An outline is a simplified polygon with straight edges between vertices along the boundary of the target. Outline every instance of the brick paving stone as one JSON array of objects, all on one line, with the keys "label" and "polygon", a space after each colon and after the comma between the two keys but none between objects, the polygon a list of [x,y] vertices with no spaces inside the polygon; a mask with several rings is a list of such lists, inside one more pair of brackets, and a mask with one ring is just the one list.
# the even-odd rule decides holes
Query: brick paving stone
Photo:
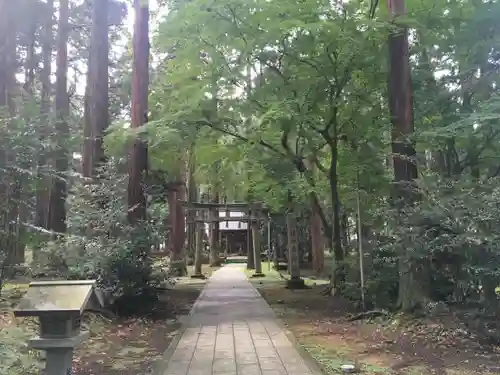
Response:
[{"label": "brick paving stone", "polygon": [[[286,371],[287,370],[262,370],[262,375],[288,375]],[[295,375],[294,373],[293,375]]]},{"label": "brick paving stone", "polygon": [[175,375],[186,375],[189,368],[189,366],[190,362],[186,362],[171,360],[168,365],[167,369],[164,374]]},{"label": "brick paving stone", "polygon": [[241,365],[245,365],[252,364],[257,365],[259,364],[257,354],[254,352],[243,352],[245,353],[240,353],[236,354],[236,359],[237,363]]},{"label": "brick paving stone", "polygon": [[309,368],[276,320],[270,307],[246,278],[239,265],[232,264],[221,268],[212,275],[194,306],[188,324],[171,357],[163,375],[319,375]]},{"label": "brick paving stone", "polygon": [[237,374],[240,375],[261,375],[262,373],[259,365],[257,364],[242,364],[237,366]]},{"label": "brick paving stone", "polygon": [[225,373],[229,372],[236,371],[236,363],[235,359],[215,359],[213,365],[213,373],[216,374]]},{"label": "brick paving stone", "polygon": [[277,352],[274,348],[264,349],[260,348],[256,350],[257,355],[260,361],[261,358],[275,358],[279,357],[279,356]]},{"label": "brick paving stone", "polygon": [[234,348],[230,348],[232,349],[216,350],[214,353],[214,358],[216,359],[233,358],[234,360],[235,356],[235,353]]}]

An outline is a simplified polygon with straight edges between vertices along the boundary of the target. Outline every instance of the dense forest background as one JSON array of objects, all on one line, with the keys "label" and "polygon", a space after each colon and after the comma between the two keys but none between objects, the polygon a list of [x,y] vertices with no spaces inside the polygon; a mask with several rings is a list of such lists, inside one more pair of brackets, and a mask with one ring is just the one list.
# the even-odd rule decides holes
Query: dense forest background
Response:
[{"label": "dense forest background", "polygon": [[[203,193],[216,200],[261,202],[274,213],[295,212],[303,237],[312,239],[301,251],[314,253],[318,273],[324,268],[320,254],[326,248],[334,258],[333,270],[328,269],[335,293],[356,301],[361,300],[359,250],[362,254],[366,306],[414,311],[438,301],[493,317],[498,315],[500,194],[499,102],[500,37],[498,19],[500,4],[496,1],[406,0],[406,11],[380,1],[238,1],[158,1],[162,15],[149,25],[147,3],[137,5],[134,40],[126,25],[132,5],[113,0],[34,0],[0,1],[0,7],[0,103],[1,111],[0,182],[0,285],[15,273],[97,279],[117,297],[154,293],[150,251],[168,242],[168,193],[175,184],[183,186],[180,199],[198,200]],[[189,227],[186,252],[192,252]]]}]

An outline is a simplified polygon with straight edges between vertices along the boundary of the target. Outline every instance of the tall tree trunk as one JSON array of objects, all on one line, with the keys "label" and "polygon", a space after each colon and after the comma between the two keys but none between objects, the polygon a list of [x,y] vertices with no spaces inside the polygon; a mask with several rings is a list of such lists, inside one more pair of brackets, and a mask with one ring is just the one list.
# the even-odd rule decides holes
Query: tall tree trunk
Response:
[{"label": "tall tree trunk", "polygon": [[185,221],[184,209],[181,203],[185,198],[185,187],[183,182],[176,182],[169,185],[167,194],[169,210],[170,236],[170,241],[169,245],[171,252],[170,265],[172,269],[175,269],[176,276],[184,276],[186,273],[186,268],[184,262],[183,251],[185,235]]},{"label": "tall tree trunk", "polygon": [[344,254],[342,246],[341,225],[340,199],[338,189],[338,175],[337,171],[338,165],[338,125],[335,121],[333,125],[333,136],[330,142],[331,160],[329,170],[329,182],[331,194],[331,199],[333,207],[333,234],[333,249],[335,261],[331,282],[335,292],[339,291],[342,292],[343,286],[345,280],[344,259]]},{"label": "tall tree trunk", "polygon": [[58,234],[64,234],[67,228],[66,219],[67,182],[69,162],[68,142],[69,136],[69,130],[67,121],[69,114],[69,100],[67,88],[68,60],[69,14],[69,0],[60,0],[57,49],[56,72],[56,132],[58,149],[55,152],[55,164],[57,175],[52,182],[52,188],[50,193],[49,212],[49,228]]},{"label": "tall tree trunk", "polygon": [[47,0],[46,13],[42,41],[42,53],[43,67],[40,76],[42,86],[41,93],[41,119],[38,133],[41,146],[38,157],[37,176],[36,216],[35,223],[37,227],[48,229],[48,222],[49,202],[51,181],[47,173],[48,165],[48,159],[47,150],[44,145],[47,143],[50,132],[49,114],[50,110],[51,85],[50,81],[52,57],[53,31],[53,16],[54,0]]},{"label": "tall tree trunk", "polygon": [[[262,273],[262,269],[261,250],[260,241],[259,222],[256,216],[254,216],[249,224],[251,226],[253,250],[254,258],[255,270],[254,277],[263,275]],[[251,214],[254,215],[256,214]]]},{"label": "tall tree trunk", "polygon": [[176,247],[178,251],[179,260],[184,259],[184,250],[186,234],[185,219],[185,211],[184,207],[181,202],[186,201],[186,187],[184,182],[180,182],[177,189],[177,193],[176,220],[177,220],[176,227],[177,231],[176,236]]},{"label": "tall tree trunk", "polygon": [[[392,127],[392,145],[394,178],[395,182],[394,201],[400,207],[411,204],[416,198],[414,191],[413,181],[417,178],[417,170],[414,144],[408,138],[413,134],[413,101],[411,87],[411,76],[409,60],[408,27],[398,24],[396,28],[390,33],[388,42],[390,71],[389,72],[389,105]],[[399,303],[402,309],[411,310],[420,303],[423,297],[419,285],[412,260],[407,251],[403,251],[399,256]],[[404,15],[405,11],[404,0],[393,0],[388,2],[389,12],[396,24],[398,16]]]},{"label": "tall tree trunk", "polygon": [[168,229],[169,234],[168,238],[169,240],[167,245],[171,255],[171,259],[176,258],[175,254],[176,252],[176,237],[177,227],[176,229],[177,222],[176,218],[177,212],[176,206],[177,196],[177,192],[173,184],[169,184],[167,188],[167,198],[168,214],[168,218],[167,223],[168,221],[169,231]]},{"label": "tall tree trunk", "polygon": [[[0,183],[0,207],[1,211],[0,256],[0,290],[5,278],[9,276],[9,271],[14,261],[16,248],[14,239],[16,227],[15,223],[18,215],[17,206],[18,202],[13,199],[15,191],[18,186],[15,170],[13,166],[15,162],[13,154],[5,144],[0,147],[0,167],[6,172]],[[4,0],[0,2],[0,52],[0,104],[1,114],[5,120],[10,121],[15,115],[15,110],[13,96],[15,85],[16,53],[16,39],[15,24],[13,21],[14,13],[12,3]]]},{"label": "tall tree trunk", "polygon": [[[321,207],[317,203],[317,199],[314,199],[313,196],[309,195],[310,207],[310,222],[311,244],[311,261],[313,270],[316,274],[320,274],[323,272],[324,262],[324,255],[322,231]],[[314,159],[310,157],[307,161],[306,167],[311,171],[312,178],[316,179],[316,167]]]},{"label": "tall tree trunk", "polygon": [[297,232],[297,218],[294,213],[292,206],[291,198],[289,201],[290,206],[289,211],[286,215],[287,236],[288,250],[288,267],[290,275],[290,279],[288,280],[287,284],[290,289],[296,288],[300,288],[304,286],[304,281],[300,275],[300,271],[299,254]]},{"label": "tall tree trunk", "polygon": [[[197,201],[198,192],[194,175],[195,169],[195,158],[194,141],[189,150],[188,166],[187,170],[188,172],[187,182],[188,192],[188,201],[192,203]],[[187,228],[187,252],[188,256],[192,257],[195,252],[195,244],[196,226],[194,222],[196,214],[193,210],[188,210],[187,215],[187,219],[188,223]]]},{"label": "tall tree trunk", "polygon": [[247,245],[246,243],[247,253],[247,263],[246,268],[249,269],[255,269],[255,261],[253,249],[253,243],[251,227],[251,223],[249,220],[247,223],[246,238]]},{"label": "tall tree trunk", "polygon": [[[221,251],[222,247],[221,242],[220,221],[219,223],[218,221],[214,228],[214,232],[215,242],[216,247]],[[215,193],[214,202],[219,203],[220,203],[221,200],[220,195],[220,189],[221,191],[220,185],[220,184],[219,180],[216,186]],[[217,218],[221,217],[220,216],[220,211],[218,208],[215,213]]]},{"label": "tall tree trunk", "polygon": [[324,250],[322,240],[321,225],[321,221],[317,206],[312,201],[311,204],[310,226],[311,234],[312,260],[313,268],[314,272],[319,275],[323,272],[324,264]]},{"label": "tall tree trunk", "polygon": [[35,78],[36,61],[35,60],[35,51],[36,37],[37,23],[35,19],[30,19],[29,35],[29,39],[26,46],[27,53],[25,63],[25,79],[23,87],[24,92],[28,99],[32,99],[33,91],[33,85]]},{"label": "tall tree trunk", "polygon": [[[212,221],[209,226],[210,236],[209,240],[210,242],[210,258],[209,263],[211,267],[220,266],[220,259],[219,254],[220,250],[220,246],[218,238],[219,236],[219,222]],[[211,114],[212,118],[212,122],[216,122],[218,115],[218,75],[213,71],[212,78],[212,83],[211,87],[212,93],[212,110]],[[213,203],[219,203],[219,177],[220,161],[217,160],[215,164],[213,183],[213,190],[211,199]],[[215,208],[210,211],[211,220],[219,219],[219,209]]]},{"label": "tall tree trunk", "polygon": [[[251,244],[252,242],[251,222],[249,220],[247,223],[247,231],[246,235],[247,245],[247,269],[255,269],[255,261],[254,256],[253,247]],[[247,67],[246,82],[246,96],[248,100],[251,97],[252,91],[252,83],[251,66],[250,63]],[[252,193],[248,192],[247,197],[247,202],[251,202],[252,200],[251,194]],[[249,125],[251,120],[249,115],[246,124]]]},{"label": "tall tree trunk", "polygon": [[[204,227],[203,223],[196,221],[195,228],[195,248],[196,246],[194,257],[194,274],[190,277],[199,278],[204,278],[202,272],[202,260],[203,238]],[[200,219],[200,215],[196,214],[196,220]]]},{"label": "tall tree trunk", "polygon": [[[149,58],[149,0],[134,0],[135,18],[133,48],[132,97],[132,128],[138,128],[147,122],[148,104]],[[128,219],[131,224],[136,224],[141,221],[146,219],[146,198],[144,188],[145,179],[147,172],[148,163],[147,156],[147,147],[141,139],[135,139],[130,155],[129,170],[128,197]]]},{"label": "tall tree trunk", "polygon": [[[212,221],[210,224],[210,266],[214,267],[220,265],[220,259],[219,254],[220,250],[218,238],[219,234],[219,222]],[[214,188],[212,203],[219,203],[219,196],[217,183]],[[216,220],[219,216],[219,209],[215,208],[210,210],[210,216],[211,220]]]},{"label": "tall tree trunk", "polygon": [[[27,203],[30,197],[27,193],[27,189],[28,182],[26,174],[21,172],[18,182],[18,186],[15,199],[18,203],[18,216],[16,219],[17,224],[16,233],[16,239],[15,264],[24,264],[25,260],[26,234],[26,223],[28,215],[28,208]],[[23,95],[28,102],[33,101],[33,85],[35,78],[35,70],[36,66],[35,55],[35,48],[37,23],[34,17],[30,19],[29,38],[26,47],[27,53],[25,63],[25,80],[23,86]],[[31,166],[30,161],[23,158],[21,162],[21,166],[23,170],[28,170]],[[25,118],[26,124],[33,120],[30,116],[26,114]]]},{"label": "tall tree trunk", "polygon": [[103,135],[109,124],[109,115],[108,111],[109,97],[108,76],[109,56],[108,23],[108,0],[92,1],[92,21],[86,93],[85,101],[86,107],[84,153],[82,163],[82,171],[84,176],[89,177],[93,176],[98,168],[104,161]]},{"label": "tall tree trunk", "polygon": [[350,237],[349,228],[349,224],[347,212],[344,209],[341,216],[342,218],[341,222],[342,240],[343,246],[345,254],[347,254],[349,249],[348,250],[350,243],[349,241]]}]

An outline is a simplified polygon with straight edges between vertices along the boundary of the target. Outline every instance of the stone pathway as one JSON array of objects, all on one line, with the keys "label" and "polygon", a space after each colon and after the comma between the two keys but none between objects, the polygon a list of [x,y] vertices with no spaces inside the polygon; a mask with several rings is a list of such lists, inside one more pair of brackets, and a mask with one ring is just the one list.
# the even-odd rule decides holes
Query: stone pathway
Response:
[{"label": "stone pathway", "polygon": [[319,375],[317,370],[308,367],[296,348],[276,321],[273,311],[247,279],[241,270],[242,264],[228,264],[213,274],[195,304],[188,325],[176,347],[163,375],[314,375]]}]

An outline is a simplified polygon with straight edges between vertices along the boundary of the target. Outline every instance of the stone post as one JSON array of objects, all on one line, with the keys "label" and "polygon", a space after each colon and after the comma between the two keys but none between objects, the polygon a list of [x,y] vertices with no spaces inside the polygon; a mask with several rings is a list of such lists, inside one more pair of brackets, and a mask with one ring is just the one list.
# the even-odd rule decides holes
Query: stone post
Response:
[{"label": "stone post", "polygon": [[71,375],[72,373],[73,350],[89,337],[89,332],[81,332],[76,336],[71,338],[53,339],[34,338],[29,341],[30,348],[46,351],[45,366],[45,374],[50,375]]}]

